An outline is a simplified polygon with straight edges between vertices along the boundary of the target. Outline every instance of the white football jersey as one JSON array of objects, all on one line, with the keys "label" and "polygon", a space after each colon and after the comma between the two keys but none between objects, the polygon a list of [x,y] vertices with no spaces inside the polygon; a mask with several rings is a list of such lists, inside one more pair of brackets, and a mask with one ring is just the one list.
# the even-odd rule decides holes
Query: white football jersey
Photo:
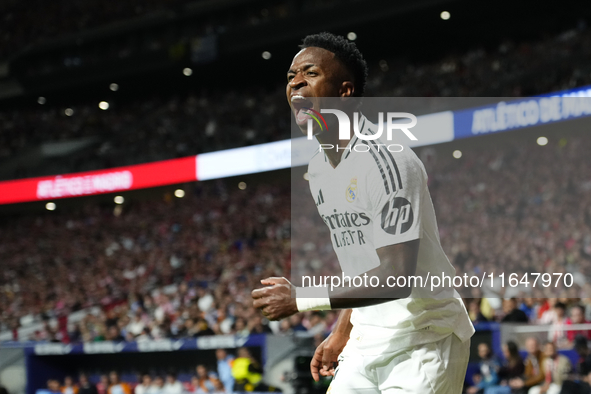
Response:
[{"label": "white football jersey", "polygon": [[[410,297],[371,306],[353,309],[351,320],[353,326],[351,340],[360,351],[366,354],[379,354],[394,349],[437,341],[454,332],[463,342],[471,337],[474,330],[459,294],[452,287],[439,287],[431,290],[429,276],[444,274],[453,278],[455,271],[444,252],[440,243],[434,209],[427,185],[427,174],[421,161],[411,149],[405,146],[401,152],[390,152],[385,146],[395,143],[381,140],[364,141],[353,135],[337,167],[333,168],[324,153],[318,152],[310,162],[308,171],[310,189],[321,217],[330,230],[332,243],[344,275],[351,276],[360,275],[380,265],[376,250],[389,245],[420,239],[416,276],[420,276],[424,282],[422,286],[414,286]],[[362,135],[374,134],[378,127],[362,116],[360,120]],[[391,146],[389,150],[396,151],[400,147]]]}]

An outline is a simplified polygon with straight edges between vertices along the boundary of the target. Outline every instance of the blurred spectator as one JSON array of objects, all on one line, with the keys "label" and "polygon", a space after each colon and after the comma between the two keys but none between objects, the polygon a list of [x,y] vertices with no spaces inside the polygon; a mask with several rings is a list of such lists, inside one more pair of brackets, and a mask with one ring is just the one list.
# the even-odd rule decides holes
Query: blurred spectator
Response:
[{"label": "blurred spectator", "polygon": [[169,372],[166,376],[166,382],[163,388],[163,394],[182,394],[183,392],[183,386],[181,382],[177,380],[176,374],[172,372]]},{"label": "blurred spectator", "polygon": [[151,375],[147,374],[143,374],[141,378],[141,382],[134,388],[134,393],[137,394],[149,394],[152,386],[152,380]]},{"label": "blurred spectator", "polygon": [[468,312],[471,320],[473,324],[483,323],[488,322],[488,320],[482,313],[480,307],[480,299],[472,299],[468,304]]},{"label": "blurred spectator", "polygon": [[569,360],[564,356],[558,354],[556,350],[556,346],[553,342],[549,341],[544,344],[544,358],[541,367],[544,374],[544,380],[542,384],[534,386],[529,390],[528,394],[560,394],[561,389],[563,382],[568,376],[572,368]]},{"label": "blurred spectator", "polygon": [[505,315],[501,321],[504,323],[528,323],[528,318],[526,313],[519,309],[516,298],[512,298],[503,300],[503,310]]},{"label": "blurred spectator", "polygon": [[487,388],[496,386],[499,382],[498,371],[500,366],[490,347],[487,343],[480,343],[478,346],[478,355],[481,360],[479,364],[479,372],[472,377],[475,386],[469,387],[466,391],[467,394],[483,394]]},{"label": "blurred spectator", "polygon": [[230,355],[223,349],[217,349],[216,352],[217,366],[217,370],[219,377],[219,379],[222,383],[227,393],[233,393],[234,388],[234,378],[232,374],[232,366],[234,361],[234,357]]},{"label": "blurred spectator", "polygon": [[204,365],[197,365],[196,370],[198,381],[198,391],[209,393],[215,391],[215,379],[210,373]]},{"label": "blurred spectator", "polygon": [[145,327],[140,335],[135,338],[136,341],[139,342],[148,341],[152,339],[151,335],[150,334],[150,329],[147,327]]},{"label": "blurred spectator", "polygon": [[525,346],[528,354],[525,363],[525,371],[523,377],[515,378],[509,380],[509,385],[512,389],[511,394],[528,394],[528,391],[531,387],[536,386],[543,382],[545,378],[545,374],[542,366],[544,358],[544,354],[540,350],[537,338],[531,337],[526,340]]},{"label": "blurred spectator", "polygon": [[246,336],[250,334],[250,332],[246,324],[246,323],[245,319],[241,318],[237,318],[235,322],[234,321],[233,329],[232,329],[234,334],[242,336]]},{"label": "blurred spectator", "polygon": [[214,375],[214,393],[219,394],[225,394],[229,393],[225,388],[220,380],[215,377]]},{"label": "blurred spectator", "polygon": [[106,375],[102,374],[99,381],[96,386],[98,394],[109,394],[108,391],[110,384],[108,375]]},{"label": "blurred spectator", "polygon": [[522,359],[519,353],[518,347],[516,343],[512,341],[509,341],[505,344],[503,344],[502,348],[505,361],[499,369],[498,374],[499,384],[487,387],[484,391],[484,394],[511,394],[512,390],[508,383],[513,379],[521,378],[525,371],[525,367]]},{"label": "blurred spectator", "polygon": [[502,346],[505,361],[502,366],[499,370],[499,379],[507,381],[517,377],[521,377],[525,371],[525,366],[516,343],[512,341],[508,341],[507,343]]},{"label": "blurred spectator", "polygon": [[263,318],[262,316],[257,314],[250,319],[249,319],[248,323],[247,328],[250,334],[269,334],[273,331],[269,328],[268,324],[263,324]]},{"label": "blurred spectator", "polygon": [[[585,320],[585,309],[581,304],[577,304],[572,306],[570,310],[570,318],[566,322],[567,326],[570,325],[585,324],[589,324],[589,322]],[[567,337],[570,343],[573,344],[577,336],[581,336],[587,340],[591,340],[591,330],[567,330]]]},{"label": "blurred spectator", "polygon": [[588,376],[591,372],[591,356],[586,338],[582,336],[577,336],[575,339],[575,344],[574,348],[579,357],[575,371],[575,375],[564,381],[562,385],[561,394],[587,394],[591,393],[591,387],[589,384]]},{"label": "blurred spectator", "polygon": [[307,331],[306,327],[302,324],[302,315],[300,314],[296,314],[289,317],[289,323],[291,326],[291,330],[296,331]]},{"label": "blurred spectator", "polygon": [[207,291],[208,290],[202,287],[198,287],[198,303],[199,309],[203,312],[207,312],[211,309],[214,304],[214,299],[211,293]]},{"label": "blurred spectator", "polygon": [[526,314],[528,321],[534,322],[538,319],[536,318],[537,314],[537,308],[539,307],[534,298],[530,297],[525,297],[522,301],[519,307],[519,309],[523,311]]},{"label": "blurred spectator", "polygon": [[134,313],[133,317],[127,327],[127,331],[135,337],[141,335],[143,331],[146,326],[147,317],[144,316],[143,309],[139,306]]},{"label": "blurred spectator", "polygon": [[165,382],[163,377],[159,375],[154,378],[154,382],[150,390],[153,394],[164,394],[164,390]]},{"label": "blurred spectator", "polygon": [[45,389],[40,389],[36,390],[36,394],[61,394],[60,384],[58,380],[54,379],[49,379],[47,382],[47,388]]},{"label": "blurred spectator", "polygon": [[73,378],[70,376],[66,376],[64,379],[64,385],[62,388],[62,394],[78,394],[79,389],[77,385],[75,384],[74,383]]},{"label": "blurred spectator", "polygon": [[87,375],[83,373],[79,374],[79,390],[78,394],[98,394],[97,388],[94,384],[90,382]]},{"label": "blurred spectator", "polygon": [[587,338],[580,336],[576,336],[574,343],[574,349],[579,357],[575,373],[583,380],[591,371],[591,353],[589,347]]},{"label": "blurred spectator", "polygon": [[326,328],[326,324],[323,319],[324,313],[318,311],[314,311],[311,315],[309,320],[308,329],[308,333],[313,336],[325,332]]},{"label": "blurred spectator", "polygon": [[567,320],[566,313],[566,305],[558,301],[554,306],[554,317],[552,323],[551,329],[548,333],[548,340],[552,342],[560,348],[564,348],[569,347],[569,343],[567,338],[566,331]]},{"label": "blurred spectator", "polygon": [[556,311],[555,306],[558,302],[558,299],[554,297],[551,297],[543,300],[542,305],[538,312],[538,317],[539,315],[538,322],[540,324],[550,324],[556,320]]},{"label": "blurred spectator", "polygon": [[200,390],[199,385],[199,380],[197,376],[193,375],[190,380],[190,381],[183,384],[185,392],[192,393],[194,393]]},{"label": "blurred spectator", "polygon": [[[210,328],[206,320],[202,318],[198,318],[196,324],[195,322],[196,330],[194,336],[198,337],[201,336],[206,336],[215,335],[216,333],[215,331]],[[218,335],[221,332],[217,332]]]},{"label": "blurred spectator", "polygon": [[214,388],[213,392],[216,393],[226,393],[226,391],[222,383],[219,378],[218,374],[217,373],[213,371],[209,371],[209,378],[210,380],[213,384]]},{"label": "blurred spectator", "polygon": [[238,349],[238,357],[234,360],[232,368],[232,374],[235,380],[235,384],[234,387],[235,391],[256,391],[257,386],[261,383],[263,370],[258,362],[252,356],[247,348],[242,347]]},{"label": "blurred spectator", "polygon": [[121,342],[125,341],[125,339],[121,334],[119,328],[115,325],[113,325],[109,327],[108,326],[106,340],[117,342]]},{"label": "blurred spectator", "polygon": [[120,381],[119,374],[115,371],[111,371],[109,374],[109,382],[110,384],[108,390],[108,394],[131,394],[131,390],[130,386],[126,383]]}]

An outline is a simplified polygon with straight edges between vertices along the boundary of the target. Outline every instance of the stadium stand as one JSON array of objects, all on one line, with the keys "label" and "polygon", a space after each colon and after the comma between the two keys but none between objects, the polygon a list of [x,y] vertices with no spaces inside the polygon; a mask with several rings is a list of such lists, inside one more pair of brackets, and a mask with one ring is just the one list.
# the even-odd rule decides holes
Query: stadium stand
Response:
[{"label": "stadium stand", "polygon": [[[49,326],[32,337],[37,340],[89,341],[113,337],[129,339],[142,335],[159,338],[198,334],[200,330],[217,333],[270,331],[250,305],[249,292],[261,276],[287,274],[290,264],[289,234],[290,227],[289,185],[260,185],[255,189],[240,190],[224,181],[197,183],[191,195],[183,200],[138,202],[114,215],[112,209],[89,206],[77,213],[18,217],[1,224],[2,239],[1,258],[7,268],[3,271],[1,301],[3,327],[13,327],[60,316],[91,306],[101,306],[103,311],[98,317],[87,316],[74,327],[60,326],[61,333]],[[467,297],[483,299],[530,297],[530,321],[539,322],[552,299],[557,298],[571,306],[582,297],[588,317],[591,312],[591,293],[585,280],[591,273],[591,174],[585,163],[590,144],[580,133],[542,147],[516,135],[500,147],[476,147],[466,152],[460,161],[429,147],[422,150],[430,178],[430,186],[438,216],[442,244],[460,275],[503,270],[507,272],[568,272],[574,275],[575,286],[531,293],[524,287],[504,291],[499,288],[474,289]],[[329,249],[329,238],[322,227],[312,225],[308,230],[317,229],[312,253]],[[504,315],[501,305],[483,312],[488,321],[501,320]],[[284,323],[274,329],[279,331],[293,329]],[[314,255],[306,255],[307,260],[314,261]],[[317,258],[327,258],[318,252]]]},{"label": "stadium stand", "polygon": [[[308,189],[304,178],[295,181],[249,182],[246,190],[236,188],[234,179],[185,184],[186,197],[143,198],[116,207],[89,203],[73,210],[5,216],[0,223],[0,339],[71,344],[193,338],[209,335],[271,333],[288,336],[296,333],[312,337],[317,344],[330,332],[337,318],[337,312],[307,312],[276,323],[267,321],[251,305],[250,293],[262,277],[290,275],[292,249],[303,251],[295,257],[327,272],[335,263],[326,229],[313,223],[318,218],[310,201],[312,221],[300,223],[316,242],[295,246],[291,237],[290,186]],[[575,286],[542,289],[486,287],[462,291],[474,324],[524,322],[550,325],[547,335],[561,350],[574,348],[578,335],[591,340],[590,331],[569,329],[568,325],[591,322],[591,195],[591,173],[587,162],[591,144],[583,132],[572,132],[541,147],[532,142],[530,135],[502,137],[503,146],[484,143],[464,146],[461,160],[453,159],[447,145],[416,149],[427,169],[443,246],[459,275],[507,271],[523,275],[528,272],[572,274]],[[73,104],[16,105],[0,112],[0,180],[83,171],[162,160],[290,138],[282,83],[273,88],[251,87],[187,90],[182,93],[118,99],[115,93],[107,111],[98,108],[95,101],[78,98]],[[387,57],[372,65],[367,91],[370,96],[425,97],[514,97],[534,95],[591,84],[591,32],[582,21],[573,28],[543,39],[520,41],[504,40],[495,50],[477,49],[424,63]],[[0,58],[8,58],[30,45],[137,17],[179,12],[198,3],[184,0],[139,2],[72,2],[63,0],[46,8],[7,1],[0,30]],[[265,15],[232,13],[226,20],[206,20],[202,31],[224,30],[243,25],[257,25],[263,18],[281,18],[290,12],[289,2],[281,2]],[[46,143],[84,140],[86,148],[65,157],[46,159],[34,166],[19,164],[19,159]],[[225,367],[219,365],[182,376],[183,392],[224,392],[217,375]],[[77,390],[51,379],[46,392],[72,394]],[[163,373],[157,373],[150,394],[166,393]],[[109,376],[92,376],[100,394],[107,394]],[[131,390],[139,381],[137,375],[122,377]],[[322,2],[309,1],[300,6],[312,9]],[[579,372],[582,377],[590,371],[583,365]],[[178,383],[173,373],[168,389]],[[275,178],[289,178],[288,171]],[[44,64],[30,64],[32,70]]]},{"label": "stadium stand", "polygon": [[[289,128],[282,107],[284,86],[280,84],[271,90],[258,87],[196,91],[170,97],[156,96],[118,103],[114,100],[107,111],[100,110],[94,102],[67,107],[51,105],[10,109],[0,113],[0,180],[108,168],[185,156],[217,150],[268,142],[289,138]],[[582,25],[550,38],[535,42],[505,42],[495,51],[489,53],[483,49],[457,55],[450,55],[434,63],[415,64],[397,59],[384,59],[372,70],[368,85],[368,95],[376,97],[513,97],[539,94],[591,84],[591,31]],[[93,137],[93,142],[88,148],[65,158],[46,159],[35,167],[11,165],[13,161],[41,144],[49,142],[79,140]],[[66,107],[74,112],[69,116],[65,114]]]}]

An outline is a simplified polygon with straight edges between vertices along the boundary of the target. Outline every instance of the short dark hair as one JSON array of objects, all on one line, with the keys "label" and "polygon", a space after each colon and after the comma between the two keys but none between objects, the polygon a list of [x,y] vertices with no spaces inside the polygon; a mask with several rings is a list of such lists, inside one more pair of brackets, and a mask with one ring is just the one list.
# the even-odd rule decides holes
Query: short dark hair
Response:
[{"label": "short dark hair", "polygon": [[561,310],[566,310],[566,306],[565,304],[561,302],[557,302],[554,306],[554,308],[563,309]]},{"label": "short dark hair", "polygon": [[354,42],[349,41],[342,36],[338,36],[328,32],[322,32],[317,34],[309,35],[304,38],[300,48],[317,47],[327,50],[335,54],[335,56],[347,69],[351,74],[354,80],[354,91],[353,96],[360,97],[364,95],[365,87],[368,74],[368,66],[361,53]]},{"label": "short dark hair", "polygon": [[574,345],[574,349],[578,352],[584,351],[588,350],[588,345],[587,340],[583,335],[579,334],[575,336]]},{"label": "short dark hair", "polygon": [[555,342],[551,340],[548,340],[544,342],[544,346],[551,345],[556,348],[556,344]]},{"label": "short dark hair", "polygon": [[167,377],[173,377],[175,380],[177,376],[176,371],[172,370],[169,370],[167,373]]}]

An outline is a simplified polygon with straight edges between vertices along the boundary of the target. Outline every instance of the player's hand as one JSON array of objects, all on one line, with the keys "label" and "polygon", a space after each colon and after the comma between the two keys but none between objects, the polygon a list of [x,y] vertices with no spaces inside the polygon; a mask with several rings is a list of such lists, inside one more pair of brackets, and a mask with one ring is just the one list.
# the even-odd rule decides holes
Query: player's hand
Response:
[{"label": "player's hand", "polygon": [[292,315],[298,312],[295,294],[295,287],[285,278],[273,277],[261,280],[261,283],[267,287],[253,290],[251,294],[253,300],[253,307],[260,309],[265,317],[270,320],[279,320]]},{"label": "player's hand", "polygon": [[332,333],[317,347],[311,362],[310,367],[312,376],[315,381],[318,382],[321,376],[334,376],[335,369],[334,366],[337,361],[339,356],[346,344],[349,338],[341,334]]}]

